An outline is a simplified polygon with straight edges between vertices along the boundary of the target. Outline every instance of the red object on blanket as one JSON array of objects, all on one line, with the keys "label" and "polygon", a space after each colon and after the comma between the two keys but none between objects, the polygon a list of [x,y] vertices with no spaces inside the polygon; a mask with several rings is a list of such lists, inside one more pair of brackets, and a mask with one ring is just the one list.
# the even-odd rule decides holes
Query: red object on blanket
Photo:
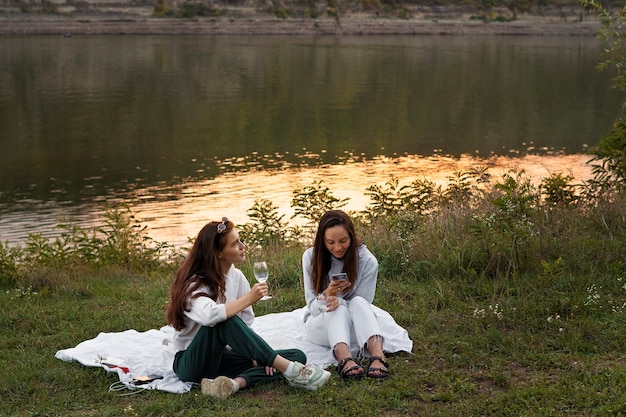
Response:
[{"label": "red object on blanket", "polygon": [[101,364],[108,367],[112,369],[117,368],[119,368],[125,374],[130,372],[130,369],[127,367],[120,366],[102,362]]}]

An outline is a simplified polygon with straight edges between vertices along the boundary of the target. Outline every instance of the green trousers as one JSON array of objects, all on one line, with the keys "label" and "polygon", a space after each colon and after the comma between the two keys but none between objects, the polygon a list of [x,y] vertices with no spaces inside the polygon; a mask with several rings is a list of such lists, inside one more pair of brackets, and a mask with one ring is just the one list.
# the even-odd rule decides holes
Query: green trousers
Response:
[{"label": "green trousers", "polygon": [[[231,378],[240,377],[245,378],[247,388],[276,380],[282,377],[282,373],[276,371],[273,376],[267,375],[265,371],[265,366],[271,366],[278,354],[289,360],[306,364],[306,355],[300,349],[274,350],[257,334],[244,323],[237,315],[212,327],[205,326],[200,329],[187,349],[176,353],[173,365],[173,370],[182,381],[199,383],[203,377],[213,379],[219,376],[226,376]],[[258,366],[253,366],[252,360],[255,360]]]}]

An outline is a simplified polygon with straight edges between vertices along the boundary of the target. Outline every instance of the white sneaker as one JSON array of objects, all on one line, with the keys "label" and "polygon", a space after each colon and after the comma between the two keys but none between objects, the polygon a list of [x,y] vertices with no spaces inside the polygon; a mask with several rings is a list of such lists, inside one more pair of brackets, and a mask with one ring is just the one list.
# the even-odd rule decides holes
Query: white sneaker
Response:
[{"label": "white sneaker", "polygon": [[304,365],[298,362],[294,362],[293,370],[291,376],[285,376],[290,385],[310,390],[315,390],[319,387],[323,386],[328,380],[330,377],[330,372],[321,369],[313,368]]},{"label": "white sneaker", "polygon": [[219,398],[226,398],[238,391],[237,390],[234,381],[227,377],[223,376],[219,376],[214,379],[203,378],[201,381],[201,390],[202,394],[203,394]]}]

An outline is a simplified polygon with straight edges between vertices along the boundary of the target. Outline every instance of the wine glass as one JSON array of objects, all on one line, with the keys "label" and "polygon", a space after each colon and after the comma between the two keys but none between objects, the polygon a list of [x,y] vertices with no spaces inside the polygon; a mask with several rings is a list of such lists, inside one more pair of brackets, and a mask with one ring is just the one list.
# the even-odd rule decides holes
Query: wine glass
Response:
[{"label": "wine glass", "polygon": [[[263,282],[267,281],[269,273],[268,268],[266,262],[262,261],[260,262],[255,262],[253,266],[253,272],[255,277],[258,282]],[[266,295],[261,298],[261,300],[265,300],[272,299],[272,295]]]}]

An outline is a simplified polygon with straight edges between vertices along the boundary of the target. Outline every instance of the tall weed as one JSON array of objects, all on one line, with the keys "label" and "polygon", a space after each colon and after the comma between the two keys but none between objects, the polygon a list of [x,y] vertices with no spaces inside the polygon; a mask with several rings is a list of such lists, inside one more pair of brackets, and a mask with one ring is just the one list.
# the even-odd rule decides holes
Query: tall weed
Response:
[{"label": "tall weed", "polygon": [[84,229],[70,221],[57,225],[58,235],[53,238],[47,238],[38,233],[30,234],[23,246],[11,246],[7,243],[0,245],[0,284],[5,287],[16,285],[27,287],[42,288],[56,285],[77,271],[89,268],[120,269],[129,274],[150,272],[176,263],[182,256],[181,251],[168,244],[156,242],[147,235],[145,226],[142,226],[128,207],[115,207],[107,210],[103,215],[103,225],[90,229]]}]

